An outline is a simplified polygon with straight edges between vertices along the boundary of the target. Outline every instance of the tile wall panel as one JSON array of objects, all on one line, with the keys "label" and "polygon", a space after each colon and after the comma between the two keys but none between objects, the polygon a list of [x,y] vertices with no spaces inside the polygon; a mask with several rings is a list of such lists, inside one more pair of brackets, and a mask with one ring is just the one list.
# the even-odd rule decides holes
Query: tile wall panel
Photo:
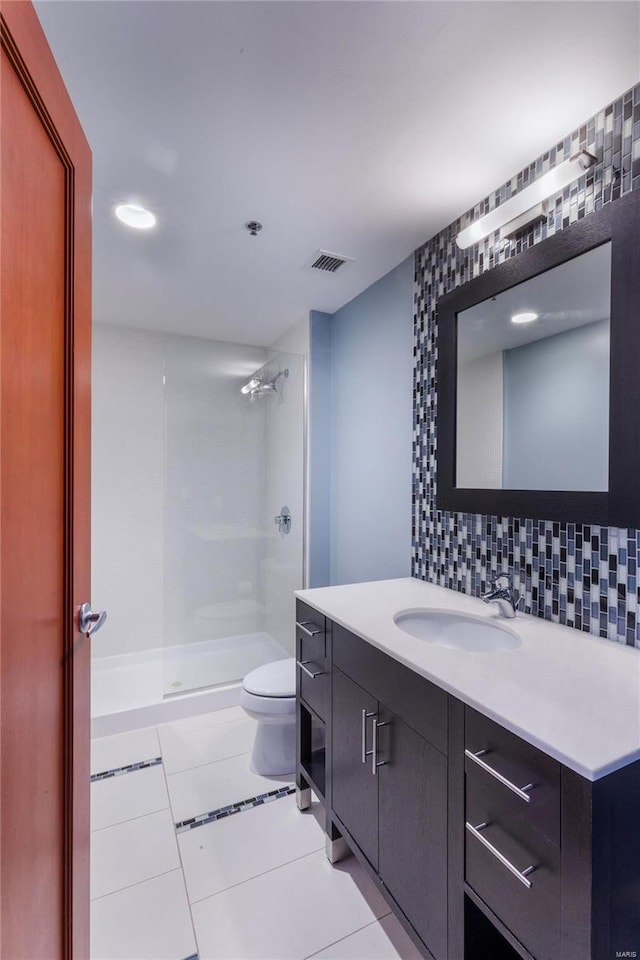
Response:
[{"label": "tile wall panel", "polygon": [[[413,530],[412,575],[478,597],[493,575],[502,569],[512,570],[517,588],[525,594],[525,612],[640,648],[638,565],[640,561],[640,531],[614,528],[439,511],[436,506],[437,392],[436,366],[439,337],[435,305],[442,295],[631,191],[640,188],[640,84],[599,112],[416,251],[414,289],[414,337]],[[504,247],[495,235],[463,252],[456,247],[455,236],[467,225],[575,153],[580,148],[598,155],[599,163],[550,201],[548,218],[518,235]]]}]

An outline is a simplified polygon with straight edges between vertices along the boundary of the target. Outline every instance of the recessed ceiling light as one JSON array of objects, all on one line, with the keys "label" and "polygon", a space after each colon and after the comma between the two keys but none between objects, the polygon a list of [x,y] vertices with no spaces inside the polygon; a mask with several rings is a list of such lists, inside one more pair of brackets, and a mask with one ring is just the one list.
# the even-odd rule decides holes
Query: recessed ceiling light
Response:
[{"label": "recessed ceiling light", "polygon": [[524,324],[532,322],[538,319],[538,314],[534,312],[521,312],[515,314],[511,316],[511,322],[515,324]]},{"label": "recessed ceiling light", "polygon": [[114,210],[116,216],[121,222],[130,227],[136,229],[149,229],[155,226],[156,222],[156,217],[152,212],[137,204],[126,203],[117,205]]}]

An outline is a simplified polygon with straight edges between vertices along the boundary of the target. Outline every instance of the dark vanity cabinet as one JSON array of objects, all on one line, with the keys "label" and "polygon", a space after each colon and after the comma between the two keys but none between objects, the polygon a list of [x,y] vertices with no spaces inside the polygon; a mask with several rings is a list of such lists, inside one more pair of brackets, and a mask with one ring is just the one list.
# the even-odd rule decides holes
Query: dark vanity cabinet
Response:
[{"label": "dark vanity cabinet", "polygon": [[[299,668],[297,785],[300,790],[322,787],[320,795],[326,805],[328,837],[343,836],[375,879],[421,949],[438,960],[447,959],[447,694],[340,626],[298,602],[297,627]],[[320,785],[313,763],[313,723],[326,703],[330,704],[324,717],[326,776]],[[327,652],[322,660],[318,646],[311,664],[307,660],[311,639],[304,630],[322,630]],[[320,698],[321,675],[311,679],[302,667],[318,673],[321,665],[330,684],[326,699]],[[321,643],[317,632],[314,643]]]},{"label": "dark vanity cabinet", "polygon": [[312,608],[297,600],[296,621],[296,660],[297,666],[296,689],[297,743],[297,765],[298,787],[302,784],[301,776],[305,778],[304,786],[312,786],[321,799],[325,799],[327,783],[327,724],[330,707],[331,683],[331,622]]},{"label": "dark vanity cabinet", "polygon": [[[507,956],[538,960],[603,960],[640,955],[640,805],[640,760],[592,782],[476,711],[464,706],[465,738],[463,887],[467,910],[478,908],[512,948]],[[479,931],[465,942],[464,960],[483,960],[489,954]]]},{"label": "dark vanity cabinet", "polygon": [[370,759],[372,738],[366,734],[379,718],[378,702],[360,686],[336,668],[333,673],[332,750],[332,808],[375,870],[378,866],[378,780],[373,780]]},{"label": "dark vanity cabinet", "polygon": [[600,960],[640,953],[640,760],[591,782],[331,620],[298,601],[298,621],[312,636],[298,626],[298,744],[297,785],[300,791],[312,787],[324,804],[328,841],[347,844],[365,867],[425,957],[443,960]]},{"label": "dark vanity cabinet", "polygon": [[464,856],[466,884],[538,960],[556,960],[562,956],[560,931],[561,915],[561,767],[559,763],[470,708],[465,708],[465,827]]},{"label": "dark vanity cabinet", "polygon": [[[446,747],[447,715],[447,695],[338,625],[333,626],[332,726],[331,730],[332,808],[335,819],[364,855],[383,886],[437,960],[447,957],[446,888],[447,862],[447,757],[423,735],[431,729],[421,716],[423,703],[433,701],[434,712],[440,712],[433,738]],[[416,729],[410,721],[420,718]]]}]

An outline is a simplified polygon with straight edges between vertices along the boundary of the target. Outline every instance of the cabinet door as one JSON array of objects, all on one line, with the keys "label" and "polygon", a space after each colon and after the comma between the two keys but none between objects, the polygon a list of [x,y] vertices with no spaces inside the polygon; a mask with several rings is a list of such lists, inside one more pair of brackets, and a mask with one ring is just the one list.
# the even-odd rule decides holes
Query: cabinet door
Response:
[{"label": "cabinet door", "polygon": [[447,957],[447,762],[445,757],[406,724],[391,713],[383,710],[379,719],[387,724],[379,729],[378,742],[379,812],[379,875],[435,958],[442,960]]},{"label": "cabinet door", "polygon": [[[364,749],[369,752],[372,748],[372,726],[378,707],[377,701],[358,685],[335,667],[333,672],[332,729],[332,808],[373,866],[377,869],[378,857],[378,804],[377,777],[372,774],[372,756],[366,756],[366,762],[362,763],[363,743],[363,729],[365,735]],[[374,716],[367,717],[363,727],[363,711]]]}]

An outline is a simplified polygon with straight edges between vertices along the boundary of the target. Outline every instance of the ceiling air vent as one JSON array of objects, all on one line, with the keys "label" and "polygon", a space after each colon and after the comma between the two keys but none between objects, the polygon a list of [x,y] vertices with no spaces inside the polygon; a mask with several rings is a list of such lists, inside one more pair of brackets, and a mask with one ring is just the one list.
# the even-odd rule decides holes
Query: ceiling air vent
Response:
[{"label": "ceiling air vent", "polygon": [[313,255],[308,264],[311,268],[324,272],[330,273],[334,273],[342,267],[346,262],[352,262],[354,258],[339,255],[322,250],[318,250]]}]

